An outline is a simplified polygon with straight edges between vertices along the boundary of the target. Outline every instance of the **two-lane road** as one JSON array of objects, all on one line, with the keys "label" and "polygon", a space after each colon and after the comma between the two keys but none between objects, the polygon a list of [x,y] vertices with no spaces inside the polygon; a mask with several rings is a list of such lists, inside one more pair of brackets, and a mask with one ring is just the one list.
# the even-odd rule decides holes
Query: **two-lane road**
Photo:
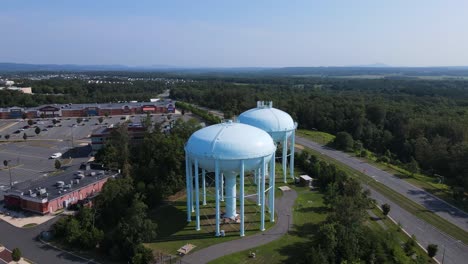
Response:
[{"label": "two-lane road", "polygon": [[296,143],[310,148],[320,152],[324,155],[328,156],[352,168],[362,172],[367,175],[372,177],[383,184],[413,201],[423,206],[443,218],[468,232],[468,214],[438,198],[420,188],[413,185],[391,174],[362,161],[360,159],[353,157],[346,153],[329,148],[309,140],[301,137],[296,137]]},{"label": "two-lane road", "polygon": [[[296,143],[315,150],[325,155],[337,160],[350,167],[363,172],[396,191],[404,195],[415,202],[420,204],[463,229],[468,230],[467,222],[468,218],[467,214],[452,206],[429,194],[423,190],[408,183],[392,175],[347,154],[321,145],[301,137],[296,137]],[[451,264],[465,263],[468,259],[468,247],[460,241],[449,236],[400,207],[400,206],[371,188],[371,197],[381,204],[386,203],[390,204],[392,209],[389,215],[397,222],[409,233],[416,236],[419,243],[426,248],[428,244],[437,244],[439,247],[439,251],[436,257],[439,261],[442,261],[444,249],[445,251],[444,263]]]}]

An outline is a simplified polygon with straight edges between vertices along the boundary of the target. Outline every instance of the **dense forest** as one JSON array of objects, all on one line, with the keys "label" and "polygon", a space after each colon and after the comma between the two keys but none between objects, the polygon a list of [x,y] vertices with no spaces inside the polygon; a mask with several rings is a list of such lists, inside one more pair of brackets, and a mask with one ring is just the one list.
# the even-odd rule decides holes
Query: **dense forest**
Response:
[{"label": "dense forest", "polygon": [[435,177],[443,177],[453,189],[454,199],[463,200],[463,193],[468,190],[468,81],[385,80],[365,80],[313,78],[262,78],[256,79],[242,78],[210,79],[206,78],[190,84],[179,84],[170,90],[173,99],[179,100],[221,110],[225,113],[225,117],[229,118],[255,106],[257,100],[273,100],[275,107],[288,111],[298,123],[300,128],[324,131],[334,134],[349,135],[352,139],[356,148],[363,147],[387,159],[392,163],[413,168]]},{"label": "dense forest", "polygon": [[27,87],[31,86],[34,94],[24,94],[18,91],[0,90],[0,107],[9,107],[13,106],[28,107],[32,107],[44,104],[81,103],[100,103],[124,101],[149,101],[150,98],[154,98],[168,87],[163,81],[138,81],[126,82],[116,81],[117,83],[88,83],[87,81],[75,79],[67,80],[56,78],[58,79],[38,80],[23,80],[17,81],[19,86]]}]

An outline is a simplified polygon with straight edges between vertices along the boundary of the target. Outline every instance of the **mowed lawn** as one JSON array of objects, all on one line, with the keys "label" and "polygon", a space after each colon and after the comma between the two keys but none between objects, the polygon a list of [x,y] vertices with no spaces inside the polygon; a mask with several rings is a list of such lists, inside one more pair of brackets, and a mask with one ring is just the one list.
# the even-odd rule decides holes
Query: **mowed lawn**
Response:
[{"label": "mowed lawn", "polygon": [[[176,255],[178,249],[188,243],[192,244],[196,246],[192,251],[193,252],[214,244],[221,243],[240,238],[239,232],[240,224],[236,223],[221,222],[220,229],[225,231],[225,237],[215,237],[215,200],[213,187],[207,187],[207,205],[203,206],[200,199],[200,219],[201,231],[196,231],[195,213],[192,213],[192,221],[187,223],[186,200],[186,195],[182,196],[175,201],[169,202],[151,213],[151,216],[158,225],[158,239],[151,243],[145,244],[157,253],[162,253],[166,255]],[[245,198],[245,232],[247,236],[260,232],[260,208],[257,204],[255,198]],[[255,193],[256,188],[252,182],[245,182],[246,195]],[[265,220],[265,228],[267,229],[273,226],[269,219],[270,215],[266,209]],[[221,214],[224,210],[224,202],[221,202]],[[200,198],[203,194],[200,190]],[[239,201],[237,201],[237,208],[239,205]]]},{"label": "mowed lawn", "polygon": [[[255,247],[249,250],[243,251],[220,258],[209,263],[267,263],[271,264],[276,263],[297,263],[310,246],[310,239],[316,232],[320,223],[326,219],[327,211],[323,204],[323,195],[315,191],[311,191],[305,187],[293,187],[298,193],[298,197],[294,206],[293,220],[294,222],[289,233],[285,235],[281,238],[275,241],[259,247]],[[256,258],[250,258],[249,255],[252,252],[256,254]]]}]

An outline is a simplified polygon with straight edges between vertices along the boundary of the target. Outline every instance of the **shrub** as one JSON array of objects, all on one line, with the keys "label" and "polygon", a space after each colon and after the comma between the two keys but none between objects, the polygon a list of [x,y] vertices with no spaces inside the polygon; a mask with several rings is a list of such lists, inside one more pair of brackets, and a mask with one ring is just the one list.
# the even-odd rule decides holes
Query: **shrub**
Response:
[{"label": "shrub", "polygon": [[12,252],[12,259],[15,261],[19,261],[21,258],[21,254],[22,256],[20,249],[18,248],[14,248]]},{"label": "shrub", "polygon": [[438,246],[435,244],[429,244],[427,247],[428,256],[432,258],[436,256],[438,250]]}]

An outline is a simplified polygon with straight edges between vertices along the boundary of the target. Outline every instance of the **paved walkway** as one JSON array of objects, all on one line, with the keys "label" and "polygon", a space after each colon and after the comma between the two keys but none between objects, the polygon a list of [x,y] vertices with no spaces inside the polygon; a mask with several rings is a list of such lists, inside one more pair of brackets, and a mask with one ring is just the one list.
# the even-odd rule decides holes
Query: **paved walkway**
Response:
[{"label": "paved walkway", "polygon": [[218,244],[205,248],[183,257],[182,261],[186,263],[206,263],[220,257],[259,246],[269,243],[283,236],[289,229],[288,224],[292,224],[292,209],[297,196],[296,190],[289,190],[291,191],[284,192],[283,195],[275,200],[276,211],[278,216],[276,224],[271,228],[264,232],[227,242]]}]

